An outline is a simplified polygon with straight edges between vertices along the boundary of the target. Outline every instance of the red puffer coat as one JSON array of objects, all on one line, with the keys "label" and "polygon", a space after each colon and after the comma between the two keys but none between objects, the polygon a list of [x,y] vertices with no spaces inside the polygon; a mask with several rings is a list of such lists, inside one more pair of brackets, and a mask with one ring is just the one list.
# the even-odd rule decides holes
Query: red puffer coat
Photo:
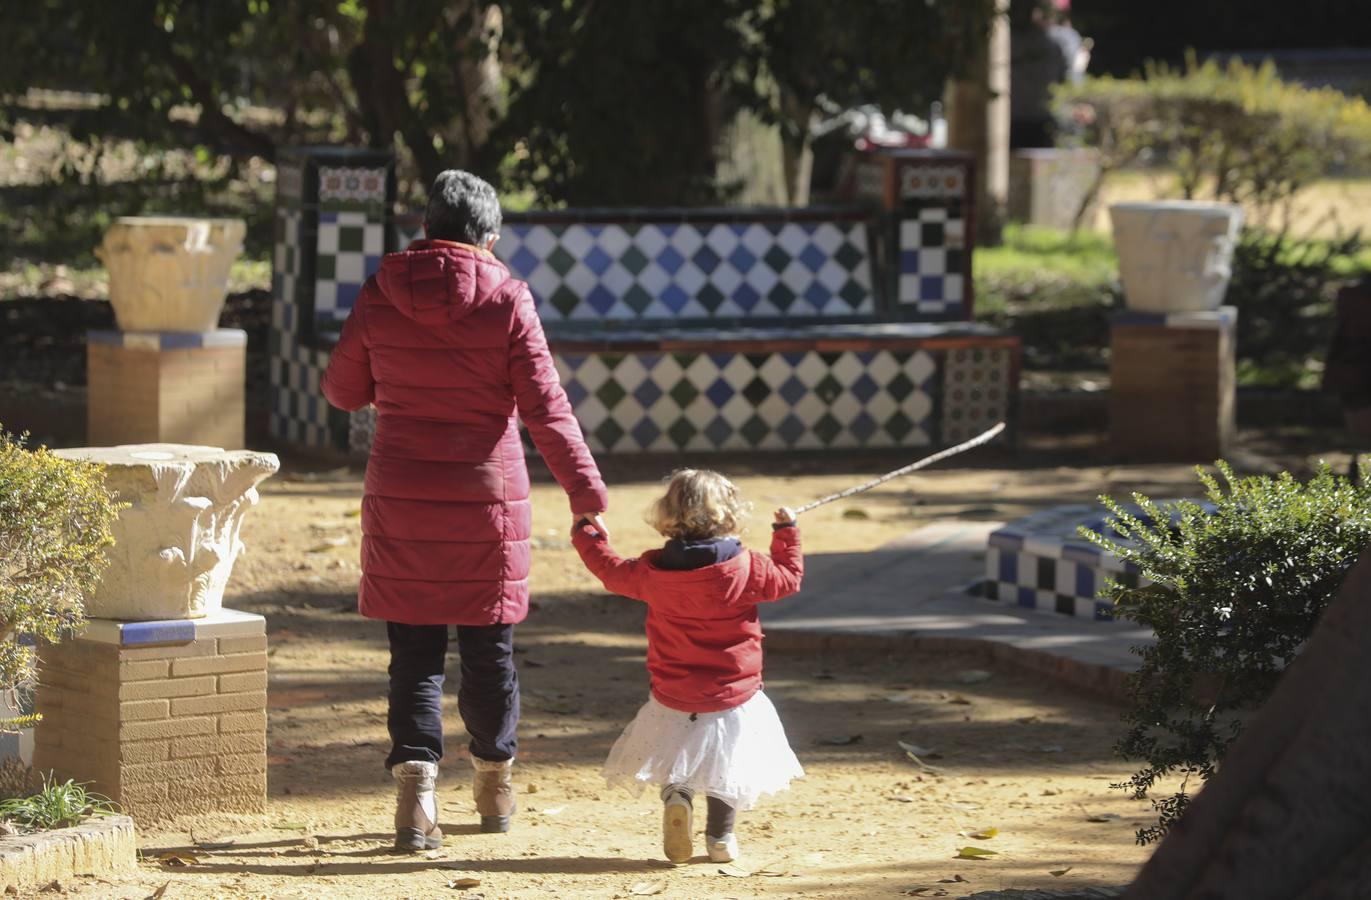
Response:
[{"label": "red puffer coat", "polygon": [[419,240],[408,251],[386,255],[377,274],[367,281],[342,331],[321,386],[331,404],[350,411],[375,403],[379,418],[365,480],[360,611],[367,617],[408,624],[484,625],[522,622],[527,613],[531,519],[530,484],[515,412],[569,498],[573,514],[606,509],[606,489],[559,381],[528,286],[514,279],[493,255],[465,244]]},{"label": "red puffer coat", "polygon": [[626,560],[615,554],[603,537],[579,526],[573,533],[573,543],[589,570],[612,592],[647,603],[648,666],[653,696],[665,706],[683,712],[716,712],[742,705],[762,687],[762,630],[755,605],[776,600],[799,591],[803,575],[803,562],[798,527],[781,527],[773,533],[770,556],[747,550],[721,563],[690,570],[660,569],[655,564],[661,551],[649,551],[638,558]]}]

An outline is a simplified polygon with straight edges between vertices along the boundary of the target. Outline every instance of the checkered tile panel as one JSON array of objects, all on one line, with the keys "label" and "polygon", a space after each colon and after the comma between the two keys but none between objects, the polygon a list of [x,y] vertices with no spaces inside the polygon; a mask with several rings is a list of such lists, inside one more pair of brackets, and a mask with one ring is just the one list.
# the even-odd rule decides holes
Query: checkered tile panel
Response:
[{"label": "checkered tile panel", "polygon": [[544,224],[507,223],[495,249],[516,276],[530,282],[545,322],[615,320],[753,319],[792,316],[849,317],[875,312],[866,224],[859,222]]},{"label": "checkered tile panel", "polygon": [[378,269],[384,250],[385,223],[379,215],[361,211],[340,211],[319,213],[315,273],[315,315],[320,327],[330,331],[338,330],[352,308],[366,279]]},{"label": "checkered tile panel", "polygon": [[965,221],[962,216],[960,201],[918,203],[898,225],[898,266],[897,299],[899,304],[912,307],[918,314],[936,318],[955,318],[964,316],[966,291],[965,276]]}]

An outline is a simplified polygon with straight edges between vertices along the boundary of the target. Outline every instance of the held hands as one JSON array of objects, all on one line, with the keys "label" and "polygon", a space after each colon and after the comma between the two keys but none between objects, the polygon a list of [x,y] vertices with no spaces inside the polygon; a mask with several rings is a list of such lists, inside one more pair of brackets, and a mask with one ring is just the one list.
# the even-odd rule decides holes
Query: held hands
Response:
[{"label": "held hands", "polygon": [[594,537],[602,536],[607,539],[610,533],[602,518],[604,510],[573,515],[573,532],[580,530],[584,527],[589,528]]},{"label": "held hands", "polygon": [[781,507],[775,511],[774,515],[776,524],[781,525],[793,525],[797,524],[797,515],[791,508],[785,507]]}]

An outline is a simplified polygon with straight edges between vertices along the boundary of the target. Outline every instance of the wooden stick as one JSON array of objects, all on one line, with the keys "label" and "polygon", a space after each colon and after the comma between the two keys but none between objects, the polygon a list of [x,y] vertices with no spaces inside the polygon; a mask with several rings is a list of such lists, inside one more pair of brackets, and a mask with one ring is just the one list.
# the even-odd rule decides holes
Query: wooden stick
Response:
[{"label": "wooden stick", "polygon": [[1001,433],[1006,427],[1005,422],[1000,422],[985,432],[956,446],[950,447],[863,484],[815,500],[796,509],[796,516],[826,504],[867,491],[893,479],[923,468],[986,443]]}]

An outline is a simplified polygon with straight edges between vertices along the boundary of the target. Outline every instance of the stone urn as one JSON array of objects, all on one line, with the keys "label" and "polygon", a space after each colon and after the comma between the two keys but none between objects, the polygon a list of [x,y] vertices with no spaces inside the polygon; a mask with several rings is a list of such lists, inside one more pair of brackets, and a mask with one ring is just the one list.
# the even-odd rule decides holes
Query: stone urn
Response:
[{"label": "stone urn", "polygon": [[257,485],[280,468],[275,454],[178,444],[142,444],[54,451],[63,458],[86,460],[106,466],[106,484],[128,507],[122,510],[114,526],[114,545],[108,550],[109,564],[98,587],[84,602],[90,617],[139,621],[201,618],[219,610],[234,562],[243,548],[239,534],[244,516],[258,501]]},{"label": "stone urn", "polygon": [[242,251],[246,225],[242,220],[181,217],[121,217],[110,228],[96,254],[109,272],[111,302],[120,330],[128,332],[145,331],[204,332],[216,330],[224,302],[231,265]]},{"label": "stone urn", "polygon": [[1241,206],[1211,202],[1190,201],[1124,202],[1112,205],[1110,211],[1126,308],[1148,313],[1201,312],[1219,308],[1231,276],[1231,262],[1244,218]]}]

